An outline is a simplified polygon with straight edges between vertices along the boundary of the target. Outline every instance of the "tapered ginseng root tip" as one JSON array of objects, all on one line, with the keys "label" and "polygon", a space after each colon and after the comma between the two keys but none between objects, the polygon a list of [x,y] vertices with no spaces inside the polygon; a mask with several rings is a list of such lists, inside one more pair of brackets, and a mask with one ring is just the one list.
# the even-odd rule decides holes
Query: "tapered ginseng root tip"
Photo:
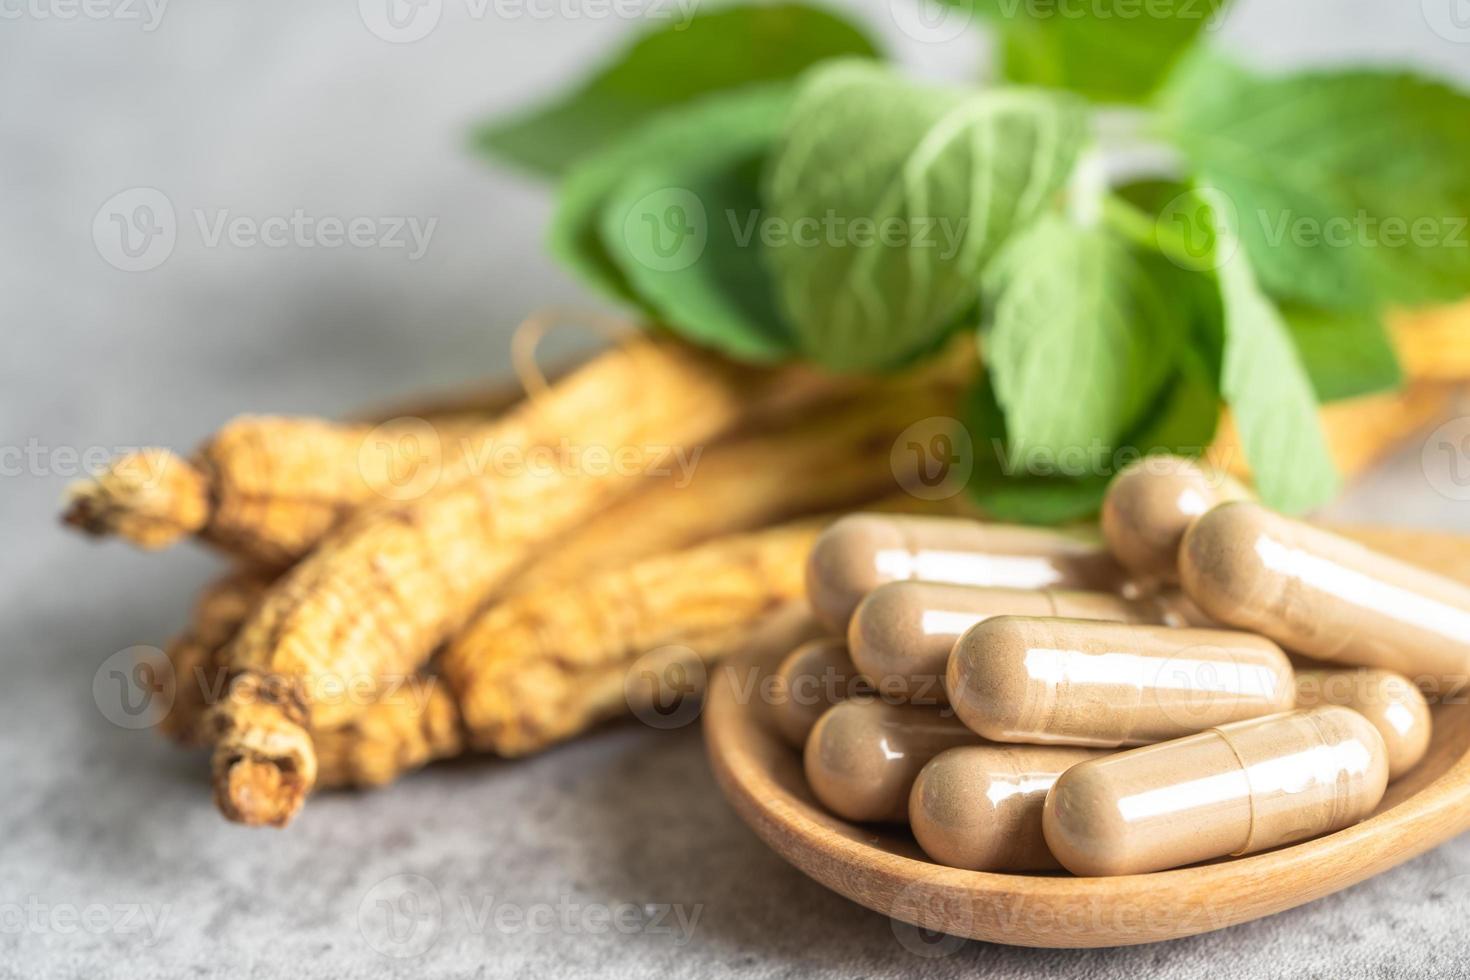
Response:
[{"label": "tapered ginseng root tip", "polygon": [[228,697],[208,714],[207,728],[214,738],[213,779],[215,804],[227,819],[252,826],[285,826],[300,808],[316,781],[318,764],[313,741],[305,726],[305,711],[289,691],[276,690],[275,679],[246,673],[233,680]]},{"label": "tapered ginseng root tip", "polygon": [[301,806],[307,792],[302,781],[273,761],[268,760],[239,758],[226,763],[216,777],[215,800],[222,814],[232,821],[251,826],[284,827]]},{"label": "tapered ginseng root tip", "polygon": [[154,549],[168,546],[184,536],[201,530],[209,520],[211,505],[207,478],[194,465],[166,450],[148,449],[120,456],[93,478],[71,486],[63,521],[92,535],[119,535],[141,547]]}]

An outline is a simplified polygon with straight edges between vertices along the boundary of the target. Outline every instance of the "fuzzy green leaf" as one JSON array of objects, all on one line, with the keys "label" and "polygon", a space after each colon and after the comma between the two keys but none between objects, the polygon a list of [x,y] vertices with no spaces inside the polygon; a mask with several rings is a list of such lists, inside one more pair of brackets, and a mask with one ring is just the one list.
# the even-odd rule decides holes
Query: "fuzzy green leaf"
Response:
[{"label": "fuzzy green leaf", "polygon": [[1403,378],[1395,352],[1379,317],[1370,312],[1338,312],[1288,305],[1281,310],[1319,401],[1331,401],[1393,389],[1402,383]]},{"label": "fuzzy green leaf", "polygon": [[1300,512],[1326,502],[1337,490],[1338,478],[1321,429],[1312,385],[1294,346],[1282,313],[1260,288],[1228,214],[1212,201],[1213,195],[1196,195],[1200,223],[1211,228],[1224,329],[1220,386],[1229,407],[1259,495],[1267,504],[1287,512]]},{"label": "fuzzy green leaf", "polygon": [[1166,88],[1162,102],[1165,132],[1186,152],[1201,181],[1223,194],[1260,283],[1271,294],[1322,307],[1358,310],[1459,298],[1470,290],[1470,129],[1470,97],[1443,84],[1408,74],[1360,70],[1259,78],[1215,54],[1202,54],[1186,62]]},{"label": "fuzzy green leaf", "polygon": [[1174,371],[1176,353],[1187,340],[1188,319],[1179,302],[1185,273],[1151,250],[1138,249],[1104,227],[1082,228],[1059,216],[1047,216],[1014,239],[993,264],[985,279],[993,321],[986,337],[985,356],[1013,446],[1018,450],[1045,449],[1055,452],[1096,443],[1110,445],[1136,425]]},{"label": "fuzzy green leaf", "polygon": [[764,195],[772,219],[790,234],[788,243],[766,249],[775,273],[780,303],[808,359],[835,370],[883,369],[900,363],[953,329],[976,302],[982,269],[1013,232],[1038,217],[1068,178],[1086,136],[1086,116],[1080,101],[1032,90],[973,92],[913,84],[880,67],[846,61],[816,69],[804,79],[768,171]]},{"label": "fuzzy green leaf", "polygon": [[860,29],[833,13],[800,3],[725,8],[670,22],[639,39],[572,92],[546,106],[480,127],[473,136],[476,144],[483,152],[542,175],[557,176],[634,127],[667,109],[710,93],[791,78],[824,59],[853,56],[879,56],[876,47]]},{"label": "fuzzy green leaf", "polygon": [[718,153],[707,143],[696,160],[675,160],[643,168],[625,180],[602,214],[602,243],[635,291],[666,325],[691,341],[745,361],[766,362],[792,356],[795,344],[777,308],[756,225],[760,216],[759,182],[765,147],[759,135],[727,132],[710,136],[725,150]]},{"label": "fuzzy green leaf", "polygon": [[1225,0],[1100,0],[1071,6],[1027,0],[945,0],[955,6],[971,8],[984,17],[997,34],[1002,72],[1007,80],[1017,83],[1069,89],[1100,103],[1134,103],[1148,98],[1223,5]]},{"label": "fuzzy green leaf", "polygon": [[622,262],[610,255],[603,234],[604,212],[625,183],[644,168],[677,167],[683,172],[703,174],[744,159],[776,138],[790,104],[789,87],[778,84],[709,96],[667,111],[585,159],[567,175],[560,188],[550,232],[550,247],[554,257],[593,287],[614,298],[657,312],[646,303],[625,275]]}]

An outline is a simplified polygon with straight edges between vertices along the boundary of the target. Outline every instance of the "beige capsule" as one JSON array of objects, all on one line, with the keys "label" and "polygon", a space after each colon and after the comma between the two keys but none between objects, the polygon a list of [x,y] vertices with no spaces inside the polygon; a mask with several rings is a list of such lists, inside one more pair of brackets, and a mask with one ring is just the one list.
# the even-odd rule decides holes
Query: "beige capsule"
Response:
[{"label": "beige capsule", "polygon": [[950,518],[861,513],[841,518],[823,532],[814,545],[807,568],[807,594],[816,616],[835,631],[845,634],[853,611],[865,595],[885,582],[915,580],[977,586],[1111,590],[1121,585],[1123,573],[1096,536]]},{"label": "beige capsule", "polygon": [[822,715],[808,737],[804,754],[805,774],[815,797],[834,814],[855,821],[906,822],[910,789],[923,765],[944,750],[981,741],[955,718],[934,708],[869,700],[853,700],[836,705]]},{"label": "beige capsule", "polygon": [[1321,706],[1227,725],[1190,736],[1085,762],[1065,771],[1049,792],[1043,811],[1043,833],[1050,851],[1067,870],[1079,875],[1121,875],[1157,871],[1218,857],[1248,854],[1342,829],[1367,817],[1381,801],[1387,782],[1388,767],[1382,738],[1366,718],[1340,706]]},{"label": "beige capsule", "polygon": [[1114,747],[1158,742],[1218,725],[1282,711],[1293,706],[1295,693],[1291,665],[1282,650],[1265,638],[1233,631],[1124,624],[1079,620],[1006,616],[990,619],[968,630],[956,644],[949,663],[946,683],[953,708],[965,725],[988,739],[1001,742]]},{"label": "beige capsule", "polygon": [[1224,623],[1261,633],[1291,650],[1317,659],[1396,671],[1419,683],[1444,688],[1458,688],[1470,673],[1470,587],[1381,554],[1325,530],[1282,516],[1252,502],[1220,504],[1197,521],[1186,534],[1181,551],[1181,577],[1185,591],[1205,613]]},{"label": "beige capsule", "polygon": [[1101,508],[1100,521],[1103,536],[1116,560],[1145,586],[1178,583],[1178,550],[1186,530],[1197,519],[1220,502],[1250,498],[1249,492],[1231,477],[1199,461],[1172,455],[1157,455],[1141,458],[1121,470],[1110,482]]},{"label": "beige capsule", "polygon": [[771,720],[778,734],[792,747],[800,749],[818,720],[830,707],[852,696],[872,694],[872,689],[852,664],[845,641],[835,638],[819,638],[804,643],[784,658],[774,675],[771,703]]},{"label": "beige capsule", "polygon": [[1047,792],[1059,776],[1070,767],[1105,754],[1106,750],[1049,746],[1005,746],[977,745],[949,749],[932,758],[919,773],[910,795],[909,814],[911,829],[924,852],[935,861],[952,867],[981,871],[1024,871],[1054,869],[1060,866],[1047,847],[1042,833],[1042,813]]},{"label": "beige capsule", "polygon": [[1111,593],[1062,590],[986,588],[911,581],[887,583],[875,589],[856,607],[847,635],[853,664],[887,697],[926,703],[945,703],[944,678],[949,656],[958,638],[975,624],[999,615],[1047,616],[1143,623],[1172,622],[1172,613],[1156,600],[1128,600]]},{"label": "beige capsule", "polygon": [[1397,779],[1418,764],[1427,752],[1432,732],[1431,714],[1424,697],[1416,686],[1401,674],[1377,669],[1362,668],[1337,670],[1313,669],[1296,671],[1296,702],[1298,707],[1332,704],[1350,708],[1362,715],[1377,729],[1385,742],[1390,781]]}]

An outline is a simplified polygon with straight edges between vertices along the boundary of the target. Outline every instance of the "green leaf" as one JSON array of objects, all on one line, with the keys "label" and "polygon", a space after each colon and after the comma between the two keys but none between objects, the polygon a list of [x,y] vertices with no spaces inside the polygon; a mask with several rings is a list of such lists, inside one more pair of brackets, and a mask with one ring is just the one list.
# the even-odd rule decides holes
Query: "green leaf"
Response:
[{"label": "green leaf", "polygon": [[709,96],[666,111],[585,159],[567,175],[558,193],[558,206],[551,225],[550,248],[557,260],[595,288],[617,299],[647,308],[618,262],[608,251],[602,234],[604,211],[623,185],[642,168],[676,165],[689,173],[707,173],[707,168],[745,158],[752,147],[768,146],[780,131],[791,97],[788,85],[776,84]]},{"label": "green leaf", "polygon": [[697,158],[642,168],[624,182],[602,214],[602,242],[633,288],[669,327],[691,341],[745,361],[765,362],[792,356],[795,343],[776,307],[773,286],[763,256],[757,225],[760,218],[759,182],[766,141],[739,138],[758,134],[712,133],[724,152],[707,143]]},{"label": "green leaf", "polygon": [[764,195],[772,219],[790,234],[788,243],[767,249],[777,282],[779,301],[808,359],[835,370],[880,369],[898,364],[954,328],[976,302],[981,270],[1014,230],[1036,219],[1067,179],[1087,134],[1082,104],[1067,97],[1023,89],[976,92],[918,85],[876,66],[847,62],[817,68],[804,79],[768,169]]},{"label": "green leaf", "polygon": [[878,50],[863,32],[836,14],[801,4],[732,7],[673,21],[643,36],[572,92],[544,107],[480,127],[473,136],[480,150],[543,176],[561,175],[583,158],[665,109],[714,92],[791,78],[824,59],[851,56],[878,57]]},{"label": "green leaf", "polygon": [[1380,318],[1370,312],[1339,312],[1289,305],[1281,310],[1319,401],[1332,401],[1397,388],[1403,379],[1396,355]]},{"label": "green leaf", "polygon": [[1370,71],[1317,72],[1276,78],[1256,77],[1217,54],[1192,57],[1169,82],[1162,101],[1164,129],[1190,159],[1202,183],[1216,188],[1236,211],[1239,234],[1262,285],[1271,294],[1326,308],[1372,310],[1385,303],[1411,304],[1456,299],[1470,291],[1470,166],[1470,98],[1442,84],[1408,74]]},{"label": "green leaf", "polygon": [[1146,100],[1224,4],[1224,0],[1099,0],[1075,5],[1031,0],[946,0],[954,6],[970,6],[989,20],[997,35],[1002,73],[1011,82],[1072,90],[1100,103],[1126,103]]},{"label": "green leaf", "polygon": [[1259,494],[1266,503],[1286,512],[1300,512],[1327,501],[1336,491],[1339,481],[1320,426],[1312,385],[1302,365],[1281,312],[1260,288],[1229,218],[1209,195],[1202,193],[1196,198],[1201,220],[1212,228],[1216,270],[1224,324],[1221,390],[1230,409]]},{"label": "green leaf", "polygon": [[976,446],[976,470],[969,487],[970,495],[985,512],[999,520],[1053,524],[1085,519],[1097,513],[1111,477],[1140,454],[1164,452],[1189,456],[1199,456],[1212,441],[1219,418],[1219,398],[1201,360],[1185,350],[1182,355],[1179,369],[1162,392],[1148,418],[1130,435],[1099,457],[1070,460],[1051,453],[1019,454],[1010,445],[1005,417],[996,401],[990,379],[984,375],[971,390],[967,420]]},{"label": "green leaf", "polygon": [[1069,447],[1100,443],[1110,445],[1139,422],[1175,369],[1176,352],[1187,339],[1188,319],[1179,312],[1186,274],[1154,251],[1137,248],[1104,227],[1081,228],[1059,216],[1046,216],[1012,241],[986,274],[986,292],[992,303],[993,326],[988,330],[984,351],[999,403],[1003,407],[1012,445],[1020,451],[1043,448],[1059,453]]}]

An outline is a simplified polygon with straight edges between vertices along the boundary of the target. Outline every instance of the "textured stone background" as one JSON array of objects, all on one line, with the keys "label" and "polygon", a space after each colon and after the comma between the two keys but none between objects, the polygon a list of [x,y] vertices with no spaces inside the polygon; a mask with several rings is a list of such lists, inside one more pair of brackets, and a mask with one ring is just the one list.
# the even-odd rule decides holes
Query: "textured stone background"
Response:
[{"label": "textured stone background", "polygon": [[[1044,952],[970,943],[938,959],[911,954],[884,918],[846,902],[783,864],[734,818],[708,775],[697,730],[666,734],[629,727],[515,765],[481,761],[440,767],[372,796],[322,796],[287,833],[250,832],[217,819],[202,778],[203,760],[109,723],[92,698],[93,673],[115,651],[167,637],[216,562],[194,549],[147,558],[121,546],[91,547],[56,528],[52,514],[80,450],[152,442],[186,447],[242,409],[336,413],[382,396],[503,372],[509,328],[534,305],[583,297],[538,248],[549,200],[542,188],[477,163],[464,151],[464,130],[478,116],[531,99],[574,75],[632,25],[612,18],[474,16],[468,0],[443,0],[439,26],[417,43],[389,44],[369,32],[352,2],[177,3],[153,26],[145,6],[102,9],[144,18],[65,19],[65,0],[0,3],[0,305],[0,446],[35,448],[19,475],[8,453],[0,528],[0,977],[347,976],[876,976],[1299,977],[1464,975],[1463,927],[1470,908],[1470,842],[1462,838],[1369,883],[1269,920],[1178,943],[1098,952]],[[1241,3],[1220,39],[1274,64],[1365,59],[1405,62],[1470,79],[1470,32],[1432,31],[1449,5],[1336,0]],[[297,207],[314,216],[438,217],[428,253],[413,262],[400,250],[206,247],[192,214],[289,215]],[[161,190],[181,216],[177,245],[168,260],[149,272],[122,272],[104,262],[90,235],[95,213],[110,196],[136,186]],[[1338,517],[1470,530],[1470,508],[1434,491],[1417,444],[1347,496]],[[969,40],[923,45],[899,33],[885,1],[868,0],[859,12],[918,71],[962,78],[984,61]],[[686,933],[628,906],[678,905],[699,918]],[[401,932],[382,929],[382,899],[399,901]],[[628,933],[607,928],[601,909],[627,916]]]}]

